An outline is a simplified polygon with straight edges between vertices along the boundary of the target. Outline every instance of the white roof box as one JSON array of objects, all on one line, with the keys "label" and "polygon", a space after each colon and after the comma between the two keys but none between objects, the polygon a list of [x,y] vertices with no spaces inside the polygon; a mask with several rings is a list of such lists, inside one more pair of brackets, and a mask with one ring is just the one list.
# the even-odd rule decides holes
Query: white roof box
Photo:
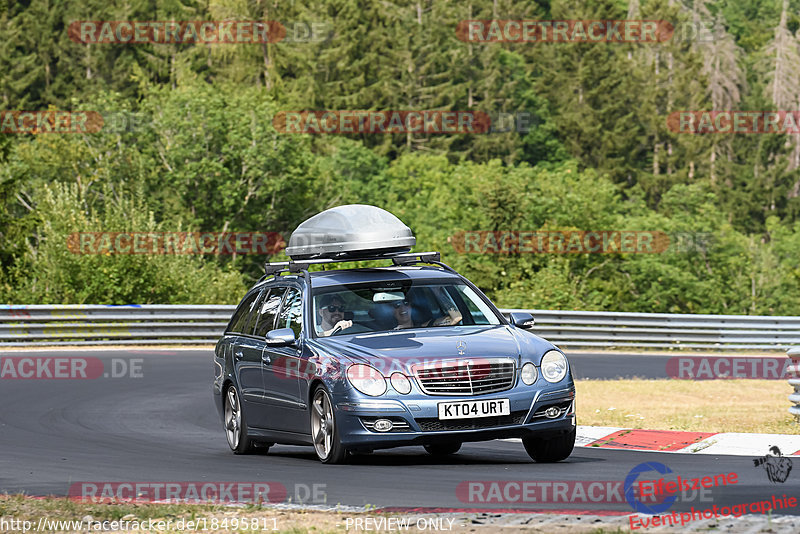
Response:
[{"label": "white roof box", "polygon": [[293,261],[317,258],[340,258],[344,257],[363,258],[394,253],[408,252],[416,241],[410,228],[388,211],[369,205],[354,204],[340,206],[323,211],[300,224],[292,234],[285,252]]}]

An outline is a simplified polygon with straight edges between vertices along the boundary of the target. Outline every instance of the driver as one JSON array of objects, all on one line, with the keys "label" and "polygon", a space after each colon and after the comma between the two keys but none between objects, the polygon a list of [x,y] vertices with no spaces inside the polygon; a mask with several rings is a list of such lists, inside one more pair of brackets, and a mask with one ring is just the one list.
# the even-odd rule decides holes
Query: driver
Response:
[{"label": "driver", "polygon": [[335,294],[329,294],[321,297],[319,302],[321,321],[317,328],[318,335],[325,337],[329,336],[335,331],[340,331],[349,328],[353,325],[353,321],[344,319],[345,310],[343,298]]}]

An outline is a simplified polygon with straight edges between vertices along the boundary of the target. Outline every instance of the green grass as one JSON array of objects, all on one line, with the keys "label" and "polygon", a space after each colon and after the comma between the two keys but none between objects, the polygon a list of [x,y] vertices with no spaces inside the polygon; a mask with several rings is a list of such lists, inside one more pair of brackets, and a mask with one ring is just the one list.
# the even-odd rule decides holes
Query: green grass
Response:
[{"label": "green grass", "polygon": [[656,380],[635,379],[631,380],[576,380],[578,422],[582,425],[705,432],[728,432],[800,434],[800,426],[787,411],[791,404],[787,397],[793,390],[785,380],[759,380],[737,379],[696,381],[692,380]]}]

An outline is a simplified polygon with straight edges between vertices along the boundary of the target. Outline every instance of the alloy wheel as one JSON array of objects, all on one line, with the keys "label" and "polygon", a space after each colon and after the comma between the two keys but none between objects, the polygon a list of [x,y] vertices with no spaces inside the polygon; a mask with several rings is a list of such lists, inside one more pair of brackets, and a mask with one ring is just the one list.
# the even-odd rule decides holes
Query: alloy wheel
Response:
[{"label": "alloy wheel", "polygon": [[312,404],[312,415],[311,419],[312,435],[315,449],[319,458],[324,460],[330,455],[333,444],[335,427],[332,404],[328,395],[324,390],[320,388],[315,393]]},{"label": "alloy wheel", "polygon": [[231,449],[236,450],[241,439],[241,426],[242,428],[241,411],[235,387],[231,386],[227,392],[225,407],[225,425],[227,441]]}]

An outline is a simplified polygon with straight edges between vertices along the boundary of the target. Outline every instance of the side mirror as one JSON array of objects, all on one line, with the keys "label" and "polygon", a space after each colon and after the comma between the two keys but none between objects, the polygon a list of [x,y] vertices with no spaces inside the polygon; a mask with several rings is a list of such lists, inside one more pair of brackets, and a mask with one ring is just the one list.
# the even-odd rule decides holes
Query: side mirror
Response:
[{"label": "side mirror", "polygon": [[524,312],[511,312],[509,315],[510,322],[513,326],[524,329],[530,329],[534,326],[535,322],[534,318],[530,313]]},{"label": "side mirror", "polygon": [[266,344],[273,347],[288,346],[295,344],[296,340],[294,332],[291,328],[280,328],[268,332],[266,336]]}]

